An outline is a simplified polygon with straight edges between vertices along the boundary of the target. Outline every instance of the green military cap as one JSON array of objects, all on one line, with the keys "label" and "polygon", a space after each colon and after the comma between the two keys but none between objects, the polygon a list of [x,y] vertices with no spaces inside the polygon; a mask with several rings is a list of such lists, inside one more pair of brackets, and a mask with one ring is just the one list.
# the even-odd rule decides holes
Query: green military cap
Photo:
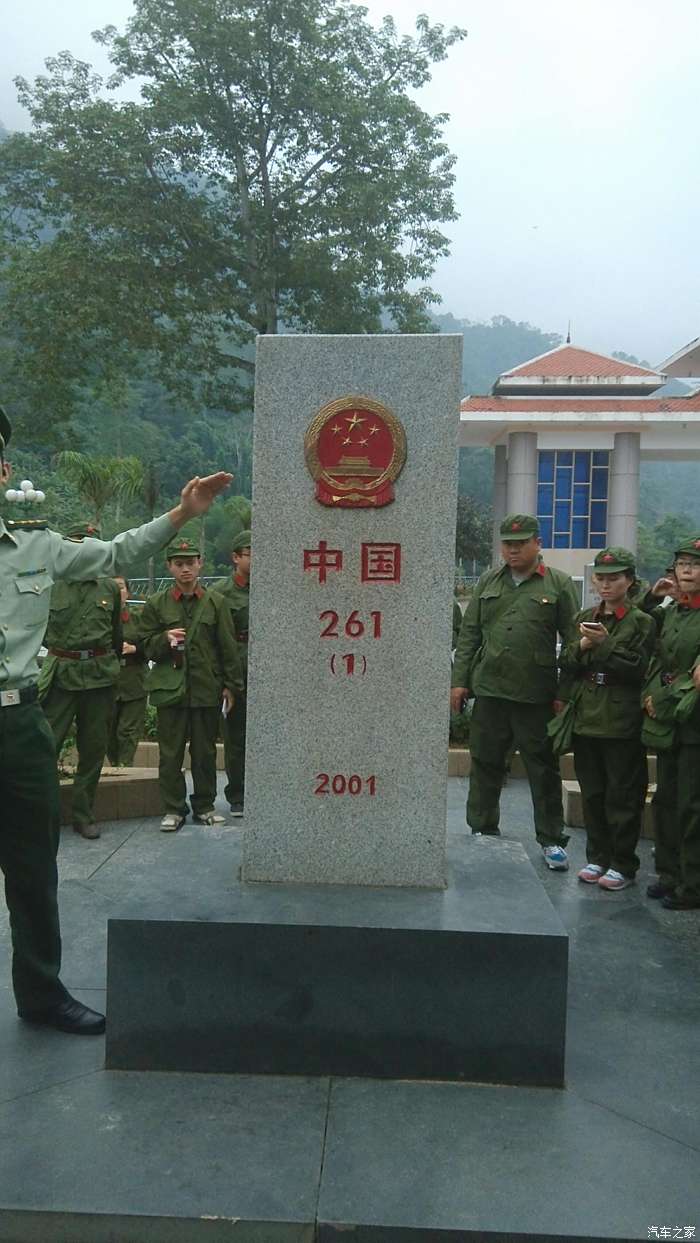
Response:
[{"label": "green military cap", "polygon": [[695,534],[687,537],[683,540],[679,547],[674,550],[674,555],[677,556],[681,554],[700,558],[700,534]]},{"label": "green military cap", "polygon": [[11,424],[4,407],[0,405],[0,449],[4,449],[9,442],[11,435]]},{"label": "green military cap", "polygon": [[251,547],[251,530],[246,530],[239,533],[234,540],[232,544],[232,552],[240,553],[243,549]]},{"label": "green military cap", "polygon": [[521,514],[510,514],[505,517],[500,526],[500,536],[503,541],[526,540],[535,537],[539,537],[540,532],[537,520],[534,516]]},{"label": "green military cap", "polygon": [[166,560],[169,561],[176,557],[200,557],[201,555],[199,544],[194,539],[189,536],[180,534],[167,546],[165,554]]},{"label": "green military cap", "polygon": [[627,572],[634,575],[636,571],[635,558],[631,551],[621,546],[612,546],[604,549],[597,553],[594,559],[594,570],[596,574],[615,574]]},{"label": "green military cap", "polygon": [[66,533],[66,537],[72,539],[94,538],[101,539],[101,528],[95,523],[88,520],[84,520],[70,526]]}]

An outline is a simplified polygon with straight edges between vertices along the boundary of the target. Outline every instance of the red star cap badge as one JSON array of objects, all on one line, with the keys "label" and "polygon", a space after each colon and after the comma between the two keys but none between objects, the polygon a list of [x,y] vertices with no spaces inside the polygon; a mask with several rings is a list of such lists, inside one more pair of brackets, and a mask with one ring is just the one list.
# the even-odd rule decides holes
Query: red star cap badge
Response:
[{"label": "red star cap badge", "polygon": [[520,529],[521,524],[517,522],[513,522],[511,528],[512,532]]},{"label": "red star cap badge", "polygon": [[603,556],[602,560],[605,562],[610,562],[614,561],[614,558],[612,554],[608,553]]}]

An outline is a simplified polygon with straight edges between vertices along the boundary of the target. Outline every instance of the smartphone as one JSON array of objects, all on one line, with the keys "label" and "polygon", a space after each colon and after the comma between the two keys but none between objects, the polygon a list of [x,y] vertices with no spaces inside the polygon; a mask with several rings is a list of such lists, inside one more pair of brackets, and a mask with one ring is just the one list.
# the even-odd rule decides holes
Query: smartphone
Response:
[{"label": "smartphone", "polygon": [[582,630],[593,630],[597,632],[607,630],[603,623],[597,622],[589,621],[580,623]]}]

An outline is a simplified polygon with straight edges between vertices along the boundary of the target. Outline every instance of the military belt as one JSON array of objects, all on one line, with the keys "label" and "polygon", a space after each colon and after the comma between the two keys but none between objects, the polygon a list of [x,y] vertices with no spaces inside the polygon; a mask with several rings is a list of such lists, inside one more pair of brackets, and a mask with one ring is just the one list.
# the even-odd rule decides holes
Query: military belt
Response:
[{"label": "military belt", "polygon": [[620,680],[611,674],[600,671],[587,671],[582,674],[582,679],[592,685],[603,686],[612,686],[621,684]]},{"label": "military belt", "polygon": [[0,708],[16,706],[21,704],[35,702],[38,696],[38,690],[36,685],[31,685],[21,689],[0,691]]},{"label": "military belt", "polygon": [[112,649],[106,648],[93,648],[78,650],[68,650],[52,647],[48,649],[50,655],[65,659],[80,661],[111,654]]}]

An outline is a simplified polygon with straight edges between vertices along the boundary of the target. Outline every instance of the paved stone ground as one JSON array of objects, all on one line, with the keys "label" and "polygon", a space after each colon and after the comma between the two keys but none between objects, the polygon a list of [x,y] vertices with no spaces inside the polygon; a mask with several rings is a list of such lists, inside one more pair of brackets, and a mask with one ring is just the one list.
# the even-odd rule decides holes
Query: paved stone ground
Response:
[{"label": "paved stone ground", "polygon": [[[104,1043],[28,1028],[16,1020],[10,986],[8,930],[3,917],[0,933],[0,1239],[76,1243],[229,1239],[231,1218],[241,1219],[235,1243],[329,1242],[343,1226],[360,1224],[354,1243],[487,1239],[645,1239],[649,1228],[693,1227],[700,1239],[700,1000],[698,993],[699,912],[669,913],[643,895],[654,868],[649,842],[642,842],[640,884],[614,895],[575,880],[584,858],[584,833],[571,830],[569,874],[549,873],[535,844],[526,782],[513,779],[503,792],[503,833],[522,844],[571,938],[566,1090],[469,1085],[240,1076],[146,1075],[103,1071]],[[222,838],[242,833],[241,821],[208,830],[189,824],[177,835],[160,834],[157,819],[107,824],[98,842],[87,842],[64,829],[60,858],[65,983],[98,1009],[105,999],[106,920],[126,897],[146,900],[157,884],[167,894],[174,914],[196,919],[198,879],[194,865],[201,833]],[[448,822],[456,851],[463,833],[467,780],[450,780]]]}]

